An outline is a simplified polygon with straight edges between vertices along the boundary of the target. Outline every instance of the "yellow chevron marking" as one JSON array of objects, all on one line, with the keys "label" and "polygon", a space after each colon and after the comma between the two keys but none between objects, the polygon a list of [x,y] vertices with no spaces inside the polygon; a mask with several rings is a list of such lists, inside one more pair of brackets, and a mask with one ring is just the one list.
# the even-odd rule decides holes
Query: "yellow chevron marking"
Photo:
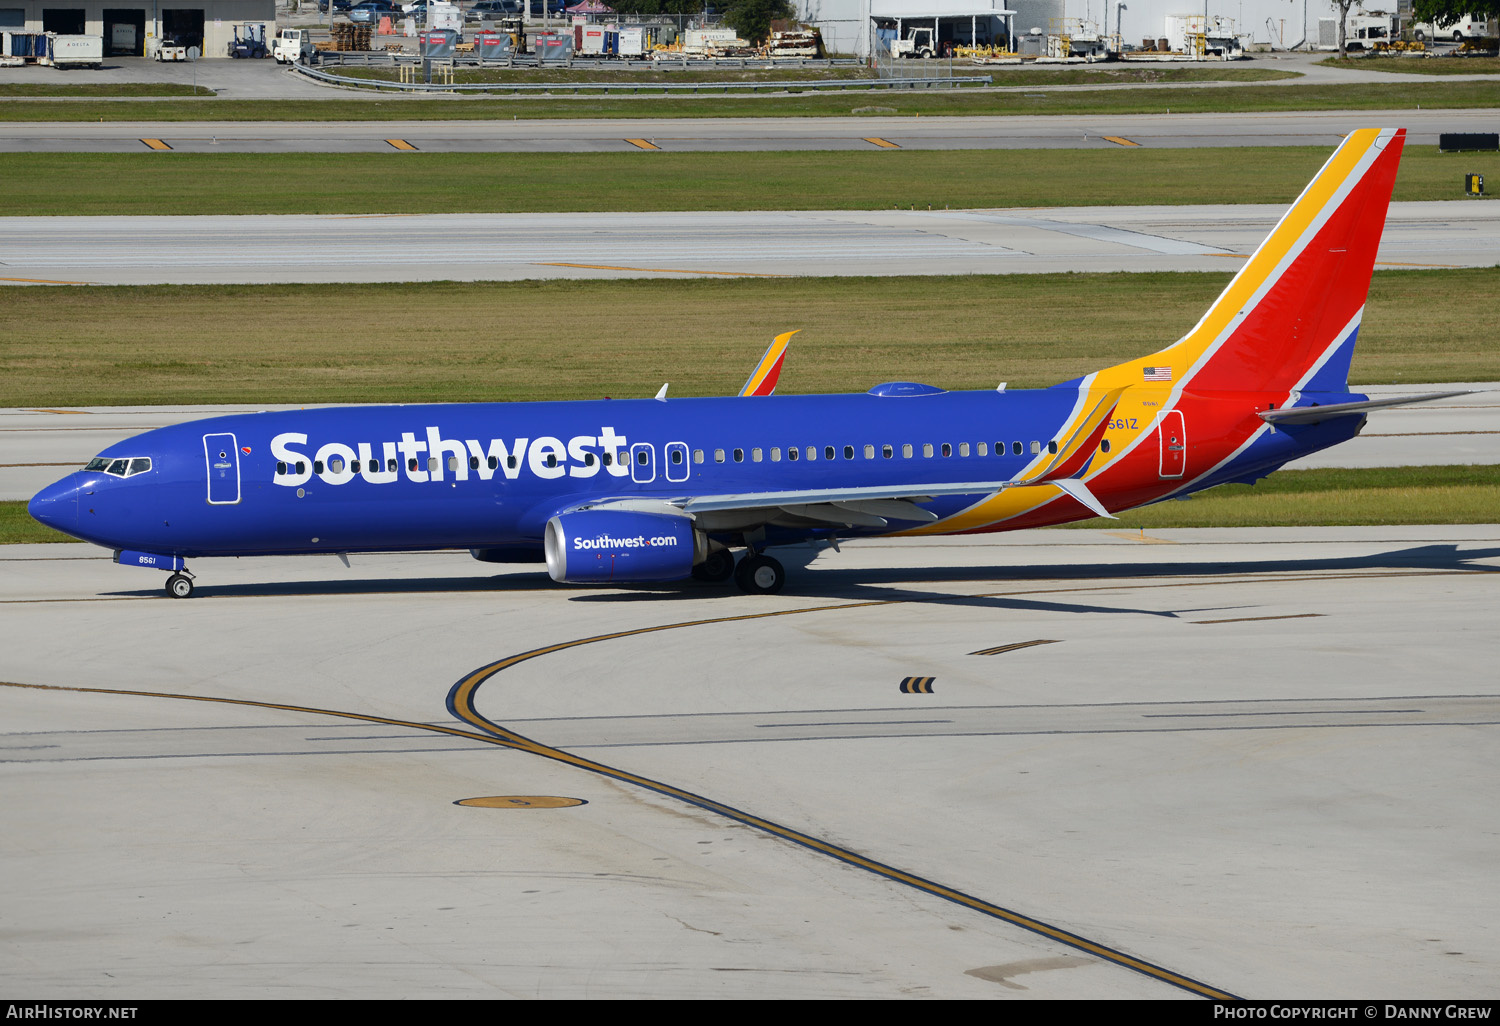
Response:
[{"label": "yellow chevron marking", "polygon": [[410,151],[416,151],[417,147],[406,141],[401,139],[386,139],[385,141],[391,146],[397,150]]},{"label": "yellow chevron marking", "polygon": [[1129,147],[1139,147],[1140,144],[1126,138],[1117,136],[1103,136],[1105,140],[1118,145]]},{"label": "yellow chevron marking", "polygon": [[901,148],[899,144],[880,138],[870,137],[866,137],[862,140],[878,147],[885,148],[893,148],[897,149]]},{"label": "yellow chevron marking", "polygon": [[158,151],[169,151],[173,148],[160,139],[150,138],[144,138],[140,140],[149,148]]},{"label": "yellow chevron marking", "polygon": [[632,138],[625,139],[625,141],[643,150],[660,150],[660,147],[649,141],[644,139]]}]

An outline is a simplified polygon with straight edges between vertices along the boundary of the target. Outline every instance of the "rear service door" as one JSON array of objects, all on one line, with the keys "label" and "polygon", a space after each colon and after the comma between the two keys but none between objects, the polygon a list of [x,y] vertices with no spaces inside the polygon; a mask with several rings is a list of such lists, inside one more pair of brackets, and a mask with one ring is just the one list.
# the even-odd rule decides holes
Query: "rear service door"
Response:
[{"label": "rear service door", "polygon": [[1164,414],[1158,428],[1160,451],[1160,477],[1164,479],[1180,478],[1184,475],[1186,444],[1184,419],[1181,411],[1173,410]]},{"label": "rear service door", "polygon": [[239,452],[234,434],[230,433],[207,434],[203,437],[208,481],[207,501],[211,504],[233,504],[240,502],[240,487]]}]

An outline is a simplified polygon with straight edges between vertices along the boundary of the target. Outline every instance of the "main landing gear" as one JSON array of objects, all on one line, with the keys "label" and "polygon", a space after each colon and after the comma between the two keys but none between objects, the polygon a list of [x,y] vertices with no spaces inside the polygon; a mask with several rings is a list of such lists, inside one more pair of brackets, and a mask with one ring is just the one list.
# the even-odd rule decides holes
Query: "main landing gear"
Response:
[{"label": "main landing gear", "polygon": [[785,571],[780,562],[768,556],[751,552],[744,557],[735,569],[734,574],[736,583],[742,591],[751,594],[774,594],[781,591],[785,583]]},{"label": "main landing gear", "polygon": [[785,583],[785,572],[778,560],[751,550],[736,564],[733,552],[729,549],[723,548],[711,552],[705,560],[692,570],[692,577],[696,580],[708,583],[721,583],[733,577],[739,588],[747,594],[774,594],[780,591]]},{"label": "main landing gear", "polygon": [[166,580],[165,589],[167,595],[173,598],[185,599],[192,595],[194,588],[193,578],[185,572],[175,572]]}]

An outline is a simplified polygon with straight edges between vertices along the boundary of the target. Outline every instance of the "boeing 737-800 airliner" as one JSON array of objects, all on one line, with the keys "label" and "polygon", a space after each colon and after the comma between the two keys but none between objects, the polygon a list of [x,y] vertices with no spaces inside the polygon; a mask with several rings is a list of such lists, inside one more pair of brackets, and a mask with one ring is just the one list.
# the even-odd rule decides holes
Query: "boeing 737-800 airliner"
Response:
[{"label": "boeing 737-800 airliner", "polygon": [[37,521],[116,551],[116,562],[168,571],[167,594],[186,598],[194,589],[184,561],[192,557],[466,548],[482,561],[541,561],[559,582],[643,582],[734,577],[745,591],[771,593],[783,587],[784,569],[764,550],[789,543],[884,534],[919,535],[1010,530],[1102,516],[1225,483],[1256,481],[1290,460],[1354,437],[1372,408],[1439,396],[1372,402],[1348,391],[1347,376],[1404,140],[1404,130],[1360,130],[1347,138],[1201,320],[1180,341],[1157,353],[1044,389],[955,392],[905,381],[878,385],[865,394],[773,396],[788,336],[779,337],[737,397],[579,402],[348,407],[226,416],[151,431],[106,449],[88,465],[37,494],[28,508]]}]

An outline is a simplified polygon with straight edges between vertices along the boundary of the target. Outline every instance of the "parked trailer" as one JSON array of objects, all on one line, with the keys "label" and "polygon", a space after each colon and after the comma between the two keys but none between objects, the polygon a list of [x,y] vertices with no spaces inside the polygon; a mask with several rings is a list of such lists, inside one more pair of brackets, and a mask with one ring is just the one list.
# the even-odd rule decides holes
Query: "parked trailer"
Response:
[{"label": "parked trailer", "polygon": [[102,67],[104,51],[104,41],[102,35],[51,35],[51,44],[48,58],[42,62],[58,67],[73,67],[88,66],[97,69]]},{"label": "parked trailer", "polygon": [[0,42],[0,62],[7,65],[34,64],[59,67],[102,66],[104,51],[103,36],[98,36],[50,33],[6,32]]},{"label": "parked trailer", "polygon": [[[1374,49],[1377,43],[1387,43],[1396,37],[1396,19],[1386,12],[1374,11],[1370,12],[1351,12],[1345,22],[1345,49],[1355,51]],[[1338,50],[1339,18],[1319,18],[1318,50]]]}]

